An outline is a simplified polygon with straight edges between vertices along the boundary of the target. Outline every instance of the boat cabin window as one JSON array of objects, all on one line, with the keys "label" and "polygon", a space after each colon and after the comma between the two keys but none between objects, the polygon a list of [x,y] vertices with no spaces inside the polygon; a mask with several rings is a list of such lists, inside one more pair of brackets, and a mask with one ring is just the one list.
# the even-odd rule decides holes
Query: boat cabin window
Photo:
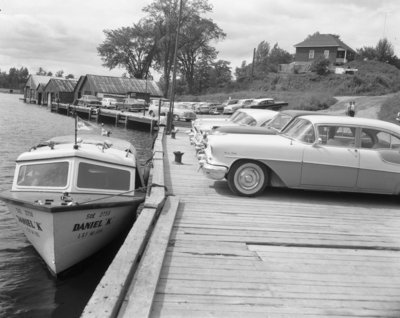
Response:
[{"label": "boat cabin window", "polygon": [[130,183],[131,175],[130,171],[104,166],[81,162],[79,165],[78,171],[77,186],[80,188],[101,189],[108,190],[113,190],[126,191],[130,189]]},{"label": "boat cabin window", "polygon": [[67,187],[68,176],[69,164],[68,162],[50,162],[52,163],[30,164],[24,164],[20,166],[18,174],[17,184],[18,186],[39,187]]}]

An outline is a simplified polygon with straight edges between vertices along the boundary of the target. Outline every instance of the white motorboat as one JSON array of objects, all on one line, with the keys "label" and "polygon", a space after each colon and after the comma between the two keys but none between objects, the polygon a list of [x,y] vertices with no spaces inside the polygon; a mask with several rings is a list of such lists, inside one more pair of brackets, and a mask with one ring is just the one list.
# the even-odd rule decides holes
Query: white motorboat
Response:
[{"label": "white motorboat", "polygon": [[120,235],[132,225],[136,217],[136,209],[145,200],[144,180],[137,166],[136,150],[131,143],[120,139],[104,136],[84,135],[79,138],[75,136],[58,137],[41,144],[22,154],[17,159],[12,189],[0,193],[0,197],[7,205],[28,239],[43,259],[53,274],[57,275],[92,255]]}]

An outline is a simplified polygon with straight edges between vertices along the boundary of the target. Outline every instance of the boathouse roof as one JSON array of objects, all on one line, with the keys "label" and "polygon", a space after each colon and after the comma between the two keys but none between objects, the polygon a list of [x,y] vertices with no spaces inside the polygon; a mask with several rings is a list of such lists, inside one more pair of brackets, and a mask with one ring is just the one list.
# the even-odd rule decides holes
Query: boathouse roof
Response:
[{"label": "boathouse roof", "polygon": [[83,86],[90,87],[91,91],[99,93],[113,94],[118,95],[124,95],[128,93],[147,93],[151,95],[149,96],[159,97],[163,96],[163,94],[156,82],[152,80],[141,79],[120,77],[93,75],[89,74],[84,76],[81,76],[75,88],[75,92],[81,90]]},{"label": "boathouse roof", "polygon": [[30,74],[32,75],[29,75],[27,82],[25,85],[25,87],[29,87],[31,89],[37,89],[40,83],[41,84],[45,86],[51,78],[53,78],[52,76],[34,75]]},{"label": "boathouse roof", "polygon": [[77,80],[73,79],[52,78],[51,78],[48,82],[44,90],[47,91],[69,92],[73,92],[75,87],[77,83]]}]

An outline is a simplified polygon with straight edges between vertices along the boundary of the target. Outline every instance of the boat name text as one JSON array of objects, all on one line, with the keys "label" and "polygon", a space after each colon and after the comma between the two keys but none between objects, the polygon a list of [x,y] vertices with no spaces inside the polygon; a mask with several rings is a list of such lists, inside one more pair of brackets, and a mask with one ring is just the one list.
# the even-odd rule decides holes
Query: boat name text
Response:
[{"label": "boat name text", "polygon": [[107,218],[109,219],[95,221],[89,222],[78,223],[74,224],[73,228],[73,232],[78,231],[88,230],[91,229],[98,228],[103,226],[103,220],[105,223],[104,225],[106,226],[111,224],[111,218]]},{"label": "boat name text", "polygon": [[35,222],[29,219],[21,217],[22,216],[16,215],[17,218],[19,222],[32,229],[39,230],[39,231],[43,231],[41,227],[41,224],[37,222]]}]

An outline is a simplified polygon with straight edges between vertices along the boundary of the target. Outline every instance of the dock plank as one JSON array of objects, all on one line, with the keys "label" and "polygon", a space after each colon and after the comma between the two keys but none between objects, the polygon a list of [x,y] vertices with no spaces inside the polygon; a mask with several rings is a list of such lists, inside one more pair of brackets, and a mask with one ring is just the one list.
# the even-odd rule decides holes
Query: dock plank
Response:
[{"label": "dock plank", "polygon": [[[400,317],[400,243],[398,203],[390,197],[278,189],[269,189],[257,198],[245,198],[234,196],[224,181],[213,181],[206,178],[199,172],[195,152],[184,132],[178,132],[175,139],[166,136],[164,147],[165,184],[169,194],[180,196],[180,203],[161,271],[150,317],[353,317]],[[181,165],[174,161],[174,151],[184,152]]]}]

